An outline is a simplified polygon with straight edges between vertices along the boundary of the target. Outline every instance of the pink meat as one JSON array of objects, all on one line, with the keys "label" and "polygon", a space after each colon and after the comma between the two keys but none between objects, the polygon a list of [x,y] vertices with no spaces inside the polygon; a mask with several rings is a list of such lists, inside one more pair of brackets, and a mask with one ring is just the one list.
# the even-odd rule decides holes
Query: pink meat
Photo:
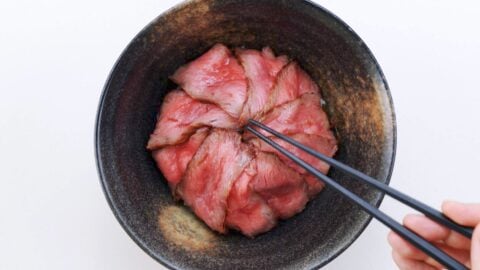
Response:
[{"label": "pink meat", "polygon": [[176,145],[168,146],[152,152],[153,157],[158,167],[162,171],[164,176],[168,182],[173,194],[175,195],[176,187],[181,180],[190,161],[208,134],[209,128],[200,128],[184,143]]},{"label": "pink meat", "polygon": [[[292,135],[289,135],[289,137],[312,149],[329,157],[333,156],[337,150],[337,143],[335,138],[329,129],[325,135],[312,135],[300,133]],[[323,173],[328,172],[329,168],[328,164],[309,154],[299,148],[292,145],[278,138],[273,137],[272,140],[287,150],[316,168]],[[306,170],[301,167],[279,152],[271,146],[258,138],[254,138],[249,141],[256,149],[260,149],[263,152],[274,153],[286,164],[301,174],[305,174]]]},{"label": "pink meat", "polygon": [[267,110],[283,104],[294,100],[306,93],[319,93],[318,87],[315,83],[306,72],[302,70],[296,62],[290,62],[286,67],[282,69],[277,78],[276,83],[273,89],[268,102],[266,106]]},{"label": "pink meat", "polygon": [[[241,134],[240,130],[249,118],[253,118],[274,129],[330,157],[337,151],[337,142],[330,128],[326,113],[322,109],[319,88],[311,78],[294,62],[289,63],[286,56],[277,57],[267,46],[261,51],[242,49],[236,49],[236,59],[225,45],[217,44],[197,59],[179,68],[171,77],[183,90],[173,90],[165,98],[158,116],[154,132],[150,136],[147,147],[166,179],[174,196],[180,198],[213,230],[225,234],[230,227],[251,238],[272,229],[280,219],[286,219],[302,211],[308,201],[323,189],[324,184],[268,145],[248,132]],[[325,174],[329,169],[328,165],[268,133],[260,131]]]},{"label": "pink meat", "polygon": [[255,160],[252,160],[249,165],[235,182],[228,197],[228,203],[226,221],[227,226],[242,232],[245,235],[252,237],[261,233],[268,231],[276,225],[277,221],[276,215],[264,200],[253,190],[249,184],[256,175],[257,171]]},{"label": "pink meat", "polygon": [[314,176],[310,174],[306,174],[304,175],[303,175],[305,180],[307,184],[307,193],[310,199],[314,198],[320,191],[322,191],[325,185],[325,183]]},{"label": "pink meat", "polygon": [[174,90],[165,97],[154,132],[150,136],[147,146],[148,150],[155,150],[167,145],[173,145],[184,142],[198,127],[207,126],[223,128],[238,128],[238,122],[217,106],[213,104],[200,102],[189,97],[184,91],[178,90]]},{"label": "pink meat", "polygon": [[228,131],[220,129],[215,129],[206,138],[189,164],[183,180],[177,187],[177,192],[183,199],[186,205],[190,206],[194,210],[195,214],[199,217],[211,228],[221,233],[226,233],[225,220],[227,209],[227,198],[234,182],[242,173],[253,157],[253,155],[247,145],[242,143],[240,135],[234,131]]},{"label": "pink meat", "polygon": [[257,175],[251,180],[250,185],[254,191],[260,195],[267,203],[278,217],[282,219],[288,218],[302,211],[308,201],[307,191],[307,187],[302,177],[296,172],[287,166],[274,155],[262,152],[258,152],[255,161],[257,164]]},{"label": "pink meat", "polygon": [[[306,93],[296,100],[289,102],[275,108],[258,120],[264,124],[277,131],[286,135],[302,133],[316,135],[320,135],[326,133],[330,128],[327,116],[321,107],[321,101],[319,93]],[[243,135],[247,139],[253,137],[254,135],[248,132]],[[271,136],[268,132],[261,131],[264,135]]]},{"label": "pink meat", "polygon": [[[309,147],[329,157],[333,156],[337,150],[337,143],[335,138],[330,130],[326,130],[323,135],[311,135],[299,133],[299,134],[290,135],[290,137],[304,145]],[[275,153],[286,165],[303,175],[304,175],[308,185],[308,194],[310,198],[319,193],[324,185],[315,178],[308,174],[307,171],[292,161],[269,145],[258,138],[255,138],[249,141],[254,147],[268,153]],[[296,147],[278,138],[271,138],[281,146],[298,157],[310,164],[320,171],[325,174],[328,172],[330,166],[326,163],[318,159]]]},{"label": "pink meat", "polygon": [[289,62],[286,56],[275,57],[275,56],[269,47],[265,47],[262,51],[238,49],[236,53],[245,71],[248,83],[247,99],[240,117],[241,122],[253,117],[262,112],[266,109],[266,105],[272,92],[276,77],[280,70]]},{"label": "pink meat", "polygon": [[247,96],[247,83],[243,69],[236,59],[232,55],[228,48],[221,44],[217,44],[204,54],[195,60],[179,68],[174,74],[171,79],[178,84],[192,97],[196,99],[215,103],[233,117],[238,118],[241,112]]}]

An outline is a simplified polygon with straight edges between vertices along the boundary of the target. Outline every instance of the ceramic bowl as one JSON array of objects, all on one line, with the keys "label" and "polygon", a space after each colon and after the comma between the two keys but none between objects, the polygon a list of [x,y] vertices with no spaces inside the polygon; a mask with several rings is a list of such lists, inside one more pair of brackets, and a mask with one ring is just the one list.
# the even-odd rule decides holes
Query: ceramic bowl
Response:
[{"label": "ceramic bowl", "polygon": [[[167,79],[178,67],[199,56],[216,43],[223,43],[229,46],[259,49],[268,45],[278,54],[285,54],[298,61],[319,85],[326,103],[325,107],[339,141],[339,149],[335,158],[384,182],[389,182],[394,160],[396,136],[393,105],[386,81],[377,62],[363,41],[340,19],[320,6],[307,1],[267,0],[200,0],[184,2],[161,15],[148,25],[132,40],[115,65],[106,83],[99,107],[96,128],[96,155],[100,178],[107,200],[119,222],[135,242],[158,262],[171,269],[309,269],[322,267],[341,253],[360,235],[370,221],[370,217],[336,192],[328,187],[309,203],[303,212],[285,221],[269,232],[252,239],[236,233],[221,235],[212,232],[188,210],[173,200],[166,182],[145,147],[155,124],[155,117],[164,96],[175,86]],[[377,207],[383,198],[381,194],[332,169],[328,174]]]}]

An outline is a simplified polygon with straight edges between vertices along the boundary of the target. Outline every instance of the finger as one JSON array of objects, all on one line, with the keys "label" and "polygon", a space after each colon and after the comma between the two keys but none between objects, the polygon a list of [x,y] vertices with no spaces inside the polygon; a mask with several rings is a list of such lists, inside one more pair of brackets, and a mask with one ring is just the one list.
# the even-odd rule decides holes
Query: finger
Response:
[{"label": "finger", "polygon": [[420,235],[429,241],[439,241],[444,239],[449,235],[449,230],[439,225],[422,215],[412,214],[408,214],[403,220],[403,224],[408,228]]},{"label": "finger", "polygon": [[[403,257],[410,259],[424,262],[432,266],[437,267],[441,267],[441,264],[431,258],[423,252],[415,247],[395,233],[391,232],[388,236],[388,241],[394,250],[396,252]],[[466,250],[455,249],[445,245],[446,244],[434,244],[439,248],[454,258],[458,261],[466,265],[470,265],[470,252]]]},{"label": "finger", "polygon": [[406,258],[397,253],[398,252],[392,251],[392,256],[394,261],[401,270],[433,270],[442,269],[439,267],[434,267],[425,263],[425,262],[413,260],[413,259]]},{"label": "finger", "polygon": [[428,264],[439,269],[442,265],[432,259],[429,259],[428,255],[418,249],[395,233],[391,231],[388,236],[388,241],[391,246],[396,253],[401,256],[407,259],[418,261],[422,261],[426,263],[428,259]]},{"label": "finger", "polygon": [[471,260],[472,270],[480,270],[480,224],[476,226],[472,238],[471,257]]},{"label": "finger", "polygon": [[466,250],[470,250],[471,241],[467,238],[460,234],[450,230],[438,224],[426,217],[422,215],[417,215],[411,214],[404,217],[403,223],[406,227],[410,229],[424,238],[428,241],[432,242],[436,242],[443,241],[447,245],[453,248]]},{"label": "finger", "polygon": [[469,204],[451,201],[444,201],[442,205],[442,211],[450,218],[456,222],[462,225],[467,226],[471,226],[473,227],[480,223],[480,204]]}]

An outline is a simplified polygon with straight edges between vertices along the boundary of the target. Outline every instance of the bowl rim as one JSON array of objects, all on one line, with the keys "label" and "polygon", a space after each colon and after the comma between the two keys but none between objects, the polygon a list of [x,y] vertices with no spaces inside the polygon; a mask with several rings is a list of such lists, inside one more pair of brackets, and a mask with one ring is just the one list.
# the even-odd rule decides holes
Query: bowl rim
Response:
[{"label": "bowl rim", "polygon": [[[104,168],[102,162],[102,154],[100,148],[100,124],[106,96],[112,80],[112,76],[117,69],[124,55],[132,46],[137,38],[145,34],[152,25],[162,17],[169,13],[176,11],[198,0],[185,0],[169,8],[157,16],[142,28],[121,52],[110,71],[106,81],[102,89],[95,119],[94,142],[96,166],[98,175],[104,195],[115,217],[123,229],[134,242],[146,253],[157,262],[169,269],[173,270],[177,269],[174,265],[170,264],[168,258],[166,258],[160,253],[155,252],[144,242],[140,238],[131,228],[121,214],[114,201],[107,184],[104,173]],[[349,33],[370,59],[379,75],[379,77],[384,86],[386,96],[391,113],[392,129],[392,152],[390,158],[390,165],[385,180],[385,184],[389,184],[392,176],[395,163],[397,143],[397,129],[395,109],[390,89],[382,69],[370,49],[357,33],[344,21],[332,12],[320,5],[310,0],[301,0],[312,8],[317,9],[335,21]],[[318,269],[326,265],[335,259],[351,246],[365,230],[372,220],[372,216],[368,215],[367,219],[360,225],[360,229],[339,249],[324,261],[319,264],[312,267],[311,269]],[[378,208],[383,201],[385,194],[381,193],[374,204]]]}]

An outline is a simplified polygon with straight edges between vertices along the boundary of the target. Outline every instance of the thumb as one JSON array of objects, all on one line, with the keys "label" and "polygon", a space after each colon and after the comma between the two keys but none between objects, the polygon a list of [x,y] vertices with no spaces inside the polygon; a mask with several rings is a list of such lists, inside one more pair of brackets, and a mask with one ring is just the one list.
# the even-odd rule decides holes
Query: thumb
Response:
[{"label": "thumb", "polygon": [[472,270],[480,270],[480,224],[478,224],[475,229],[472,238],[471,256],[471,260]]},{"label": "thumb", "polygon": [[469,226],[473,227],[480,223],[480,204],[469,203],[463,203],[452,201],[444,201],[442,205],[442,210],[444,214],[456,222],[460,224],[465,226]]}]

